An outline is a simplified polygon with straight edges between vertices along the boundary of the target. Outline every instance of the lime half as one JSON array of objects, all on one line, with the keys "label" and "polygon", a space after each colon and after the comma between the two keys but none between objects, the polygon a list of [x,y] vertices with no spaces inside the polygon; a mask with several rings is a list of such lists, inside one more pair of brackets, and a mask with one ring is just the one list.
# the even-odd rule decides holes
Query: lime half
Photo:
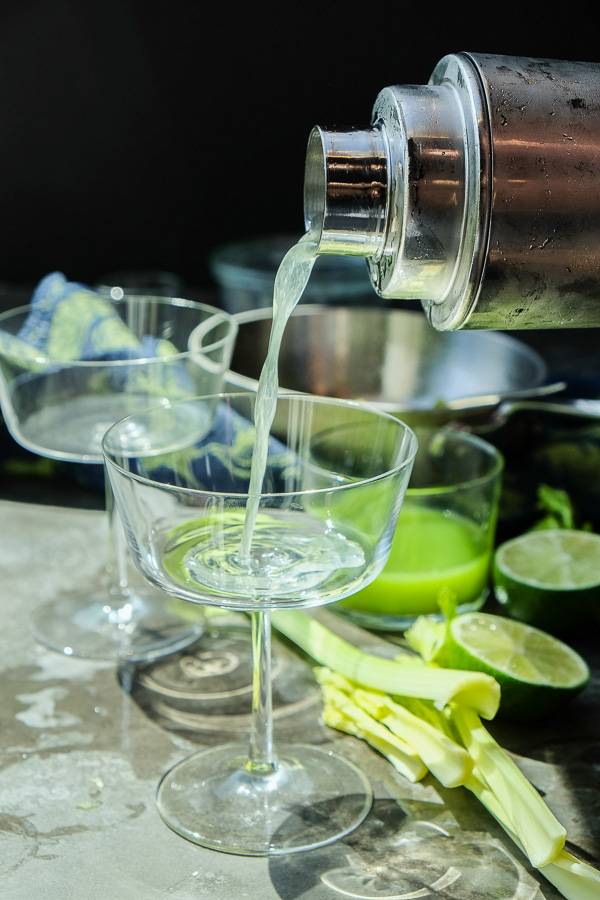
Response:
[{"label": "lime half", "polygon": [[449,638],[447,642],[447,663],[453,667],[484,672],[494,677],[500,685],[501,691],[500,713],[521,718],[543,715],[569,698],[584,687],[590,676],[588,665],[577,652],[557,638],[527,624],[491,614],[479,613],[468,613],[451,619]]},{"label": "lime half", "polygon": [[496,598],[511,617],[537,626],[554,634],[567,634],[583,622],[599,619],[600,613],[600,535],[582,531],[557,529],[528,532],[502,544],[496,551],[493,568],[494,590]]}]

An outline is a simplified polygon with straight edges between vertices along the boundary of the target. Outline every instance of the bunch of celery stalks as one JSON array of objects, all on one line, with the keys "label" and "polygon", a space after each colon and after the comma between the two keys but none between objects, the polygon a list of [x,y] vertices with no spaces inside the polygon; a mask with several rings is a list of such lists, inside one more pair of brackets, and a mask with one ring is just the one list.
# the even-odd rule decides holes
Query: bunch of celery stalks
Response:
[{"label": "bunch of celery stalks", "polygon": [[417,782],[429,771],[446,788],[462,786],[473,792],[535,867],[569,900],[600,900],[600,872],[565,850],[566,831],[508,753],[492,737],[481,721],[494,718],[500,703],[500,686],[494,678],[482,672],[445,668],[431,661],[439,650],[440,628],[429,631],[424,621],[413,627],[415,638],[407,637],[418,653],[402,652],[392,659],[373,654],[348,643],[307,613],[295,609],[271,614],[274,627],[321,665],[315,671],[323,694],[323,720],[329,726],[365,740],[411,782]]}]

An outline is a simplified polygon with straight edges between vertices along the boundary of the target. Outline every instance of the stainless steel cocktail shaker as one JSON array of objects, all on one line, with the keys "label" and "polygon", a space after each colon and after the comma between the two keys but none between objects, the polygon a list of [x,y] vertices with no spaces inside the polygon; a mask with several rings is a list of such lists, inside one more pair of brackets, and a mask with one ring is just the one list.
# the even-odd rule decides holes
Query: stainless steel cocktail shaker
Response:
[{"label": "stainless steel cocktail shaker", "polygon": [[435,68],[428,84],[385,87],[376,99],[370,128],[345,132],[312,129],[307,150],[304,203],[306,226],[318,242],[319,252],[365,256],[375,289],[383,298],[419,299],[436,329],[513,329],[600,326],[600,64],[461,53],[444,57]]}]

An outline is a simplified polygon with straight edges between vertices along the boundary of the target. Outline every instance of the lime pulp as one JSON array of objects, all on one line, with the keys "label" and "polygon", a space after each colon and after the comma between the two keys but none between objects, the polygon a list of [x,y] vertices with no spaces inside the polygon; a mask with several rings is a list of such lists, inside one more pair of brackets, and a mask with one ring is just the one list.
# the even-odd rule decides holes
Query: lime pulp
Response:
[{"label": "lime pulp", "polygon": [[534,717],[544,714],[580,690],[589,681],[590,673],[586,662],[575,650],[555,637],[530,625],[510,619],[485,613],[469,613],[455,617],[450,624],[450,638],[447,648],[448,660],[452,667],[486,672],[497,680],[501,688],[500,713],[521,717]]},{"label": "lime pulp", "polygon": [[565,635],[582,625],[600,619],[600,535],[576,530],[556,529],[544,531],[532,531],[505,542],[496,551],[493,567],[494,592],[498,602],[512,618],[537,626],[556,635]]}]

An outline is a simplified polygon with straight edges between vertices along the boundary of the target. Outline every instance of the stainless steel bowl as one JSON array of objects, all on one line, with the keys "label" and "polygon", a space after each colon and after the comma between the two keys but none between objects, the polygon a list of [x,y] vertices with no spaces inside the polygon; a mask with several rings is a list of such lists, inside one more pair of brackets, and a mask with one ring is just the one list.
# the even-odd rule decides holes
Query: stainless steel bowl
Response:
[{"label": "stainless steel bowl", "polygon": [[[538,353],[520,341],[501,333],[469,331],[461,332],[437,332],[420,312],[392,309],[300,305],[294,312],[285,330],[279,363],[280,384],[283,388],[322,395],[363,400],[412,420],[441,421],[479,411],[510,397],[535,395],[547,376],[546,365]],[[267,350],[272,318],[271,307],[237,314],[239,333],[227,381],[236,388],[255,390]]]}]

